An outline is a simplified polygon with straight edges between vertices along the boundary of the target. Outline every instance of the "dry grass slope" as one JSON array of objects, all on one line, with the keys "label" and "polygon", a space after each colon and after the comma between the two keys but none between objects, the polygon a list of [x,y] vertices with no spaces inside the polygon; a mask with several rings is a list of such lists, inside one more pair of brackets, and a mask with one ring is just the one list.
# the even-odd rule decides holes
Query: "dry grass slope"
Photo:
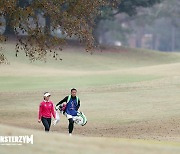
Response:
[{"label": "dry grass slope", "polygon": [[[6,154],[15,153],[61,153],[65,154],[72,153],[76,154],[83,153],[106,153],[125,153],[129,154],[138,153],[150,153],[154,154],[167,153],[180,153],[180,110],[180,99],[179,95],[180,87],[180,54],[176,53],[162,53],[158,52],[123,48],[119,49],[107,50],[103,52],[96,51],[92,56],[82,50],[82,48],[69,48],[59,53],[63,59],[61,63],[50,59],[45,63],[41,62],[30,63],[21,53],[18,58],[14,58],[14,44],[9,44],[4,46],[4,51],[11,63],[10,65],[1,65],[0,68],[0,118],[0,135],[13,135],[34,134],[34,145],[24,145],[17,148],[16,146],[0,146],[0,153]],[[37,112],[39,103],[42,99],[42,93],[47,90],[53,94],[51,98],[55,104],[65,96],[69,94],[69,89],[73,87],[78,87],[78,95],[81,100],[81,110],[88,116],[88,123],[85,127],[75,126],[74,134],[71,139],[67,134],[67,121],[65,117],[61,117],[60,123],[56,126],[51,128],[51,133],[44,134],[42,124],[37,124]]]},{"label": "dry grass slope", "polygon": [[61,153],[66,154],[103,154],[111,154],[109,153],[116,154],[122,153],[129,154],[157,154],[178,154],[180,150],[180,143],[168,142],[157,142],[151,141],[133,140],[113,138],[84,137],[72,136],[71,137],[67,135],[56,133],[48,133],[19,128],[0,125],[1,134],[6,135],[12,135],[16,136],[21,135],[29,135],[33,134],[34,141],[33,145],[31,144],[24,144],[21,146],[10,146],[0,145],[0,149],[1,153],[6,154],[11,154],[9,153],[18,154],[33,154],[31,153],[41,154],[52,153],[57,154]]}]

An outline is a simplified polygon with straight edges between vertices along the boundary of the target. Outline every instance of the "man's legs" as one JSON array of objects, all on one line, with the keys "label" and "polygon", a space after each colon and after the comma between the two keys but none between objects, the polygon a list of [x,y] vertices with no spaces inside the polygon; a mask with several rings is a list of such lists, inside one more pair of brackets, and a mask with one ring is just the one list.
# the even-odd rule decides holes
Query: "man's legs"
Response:
[{"label": "man's legs", "polygon": [[66,114],[66,116],[69,122],[68,131],[69,129],[69,134],[71,135],[73,131],[74,125],[73,116],[68,114]]},{"label": "man's legs", "polygon": [[71,119],[67,119],[69,120],[69,124],[68,128],[69,130],[69,134],[71,134],[73,130],[74,126],[74,122],[72,118],[69,118]]}]

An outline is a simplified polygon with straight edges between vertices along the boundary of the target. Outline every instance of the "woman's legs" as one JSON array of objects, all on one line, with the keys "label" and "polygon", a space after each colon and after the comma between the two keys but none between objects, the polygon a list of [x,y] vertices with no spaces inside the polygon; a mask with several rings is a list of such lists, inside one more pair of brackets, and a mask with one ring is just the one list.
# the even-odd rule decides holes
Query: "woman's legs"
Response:
[{"label": "woman's legs", "polygon": [[49,128],[50,130],[51,122],[51,118],[47,118],[48,124],[49,124]]},{"label": "woman's legs", "polygon": [[45,130],[47,133],[50,129],[51,123],[51,118],[46,118],[42,117],[41,120],[45,128]]}]

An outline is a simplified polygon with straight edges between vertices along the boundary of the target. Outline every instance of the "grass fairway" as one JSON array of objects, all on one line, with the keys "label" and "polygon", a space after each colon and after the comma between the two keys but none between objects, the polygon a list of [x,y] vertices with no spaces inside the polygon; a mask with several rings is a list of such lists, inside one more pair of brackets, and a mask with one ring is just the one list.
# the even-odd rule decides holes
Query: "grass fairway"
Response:
[{"label": "grass fairway", "polygon": [[[19,76],[15,77],[11,76],[4,76],[0,77],[0,85],[1,83],[0,91],[26,91],[43,90],[45,89],[56,90],[73,86],[76,87],[83,87],[81,88],[90,87],[104,86],[113,85],[135,82],[146,81],[158,78],[157,76],[153,76],[143,75],[145,76],[137,75],[128,75],[114,74],[110,74],[110,76],[107,72],[106,74],[92,75],[86,75],[72,76],[74,75],[68,76],[49,76],[45,77],[41,76],[32,77],[26,76]],[[73,78],[73,82],[72,84],[72,80]]]},{"label": "grass fairway", "polygon": [[[145,154],[143,153],[150,154],[162,154],[160,153],[166,154],[170,154],[168,153],[174,154],[178,153],[180,149],[180,143],[166,142],[149,141],[135,140],[115,138],[111,138],[87,137],[89,138],[75,136],[71,137],[68,136],[64,134],[57,133],[45,134],[44,132],[21,129],[13,128],[15,127],[0,126],[0,130],[4,130],[2,131],[4,135],[27,135],[27,132],[29,135],[33,134],[34,140],[33,146],[32,144],[23,144],[22,146],[18,146],[18,154],[24,154],[25,151],[28,154],[36,153],[38,154],[45,153],[49,153],[60,154],[58,153],[70,154],[74,153],[75,154],[82,154],[80,153],[90,154],[94,153],[99,154],[107,154],[111,153],[116,154],[122,153],[131,154]],[[1,146],[0,144],[1,153],[6,154],[12,153],[16,153],[17,149],[17,146]]]},{"label": "grass fairway", "polygon": [[[67,48],[60,53],[61,61],[55,61],[50,58],[46,63],[42,62],[37,62],[31,63],[21,52],[17,58],[14,55],[14,44],[3,45],[4,51],[10,62],[10,65],[0,65],[0,95],[1,99],[0,118],[0,135],[14,134],[22,132],[25,133],[32,133],[35,135],[34,139],[35,145],[22,146],[22,150],[27,149],[28,153],[36,152],[40,153],[44,152],[63,153],[72,153],[64,149],[71,147],[77,154],[82,153],[140,153],[180,153],[180,148],[178,142],[180,142],[180,98],[179,94],[180,88],[180,54],[176,53],[163,53],[145,50],[131,49],[122,48],[118,49],[108,49],[102,52],[97,51],[91,55],[87,53],[81,48]],[[81,100],[81,109],[86,115],[88,119],[87,125],[83,127],[75,126],[74,135],[71,139],[66,136],[67,132],[67,119],[62,116],[59,124],[50,128],[53,133],[44,135],[42,124],[37,124],[37,113],[39,104],[42,99],[43,92],[48,91],[52,94],[51,99],[55,104],[64,97],[69,94],[69,90],[74,87],[78,88],[78,95]],[[16,147],[7,148],[1,146],[3,153],[11,153]],[[30,130],[14,128],[16,126],[31,129]],[[12,125],[14,127],[3,126],[4,125]],[[85,148],[81,144],[86,143]],[[66,147],[63,146],[62,138]],[[50,143],[51,147],[45,146]],[[82,150],[77,150],[82,146]]]}]

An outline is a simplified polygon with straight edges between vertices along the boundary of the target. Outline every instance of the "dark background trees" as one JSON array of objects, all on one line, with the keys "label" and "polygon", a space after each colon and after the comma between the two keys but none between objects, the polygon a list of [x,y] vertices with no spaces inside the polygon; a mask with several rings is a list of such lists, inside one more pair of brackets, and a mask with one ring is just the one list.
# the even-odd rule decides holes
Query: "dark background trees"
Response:
[{"label": "dark background trees", "polygon": [[180,51],[180,46],[178,42],[180,41],[180,14],[179,9],[180,5],[180,1],[172,0],[173,1],[163,0],[159,3],[155,3],[152,7],[137,7],[134,11],[130,11],[130,14],[126,13],[119,13],[115,12],[114,18],[104,19],[106,20],[101,20],[97,31],[99,35],[100,40],[104,39],[105,45],[107,41],[113,40],[113,42],[118,40],[120,42],[124,45],[132,47],[147,48],[155,50],[166,51]]},{"label": "dark background trees", "polygon": [[[141,20],[139,16],[139,12],[143,12],[141,8],[147,8],[152,6],[158,3],[163,2],[163,0],[95,0],[91,1],[85,0],[35,0],[1,0],[0,3],[1,18],[5,18],[5,22],[2,20],[0,20],[0,26],[5,24],[5,31],[2,30],[1,41],[7,40],[7,38],[16,36],[18,41],[16,48],[17,54],[21,48],[23,49],[28,57],[32,60],[43,59],[46,57],[47,52],[52,49],[62,49],[63,46],[66,40],[73,37],[80,41],[86,43],[86,49],[89,50],[94,46],[94,42],[98,43],[97,44],[102,42],[103,38],[102,34],[108,33],[112,33],[113,37],[105,36],[110,38],[114,43],[117,39],[124,45],[128,45],[128,37],[131,32],[132,35],[133,28],[136,27],[140,29],[136,34],[138,39],[136,41],[137,47],[141,47],[141,38],[146,30],[148,31],[145,27],[146,22],[145,18]],[[142,22],[138,22],[138,26],[134,24],[136,21],[131,22],[137,14],[137,19]],[[52,35],[59,31],[60,31],[61,35]],[[146,16],[150,16],[146,11]],[[54,53],[54,57],[56,57],[57,53]],[[175,44],[171,48],[175,48]],[[173,37],[171,40],[173,41]]]},{"label": "dark background trees", "polygon": [[[145,7],[151,7],[155,4],[159,3],[163,0],[117,0],[115,3],[115,5],[116,7],[112,9],[111,5],[105,6],[104,5],[101,9],[101,14],[96,17],[95,22],[96,23],[94,29],[94,37],[97,43],[98,42],[100,41],[98,40],[100,36],[99,36],[101,32],[99,30],[98,26],[101,26],[101,24],[104,20],[107,24],[107,22],[105,21],[110,20],[113,22],[115,21],[116,15],[124,13],[130,16],[135,16],[137,13],[139,8]],[[119,25],[118,25],[115,27],[119,26],[119,29],[124,29]],[[124,35],[123,31],[121,34],[122,35]],[[112,0],[108,0],[110,1]],[[117,22],[115,23],[117,24]],[[110,26],[109,28],[111,28]],[[126,29],[125,30],[126,32]]]}]

